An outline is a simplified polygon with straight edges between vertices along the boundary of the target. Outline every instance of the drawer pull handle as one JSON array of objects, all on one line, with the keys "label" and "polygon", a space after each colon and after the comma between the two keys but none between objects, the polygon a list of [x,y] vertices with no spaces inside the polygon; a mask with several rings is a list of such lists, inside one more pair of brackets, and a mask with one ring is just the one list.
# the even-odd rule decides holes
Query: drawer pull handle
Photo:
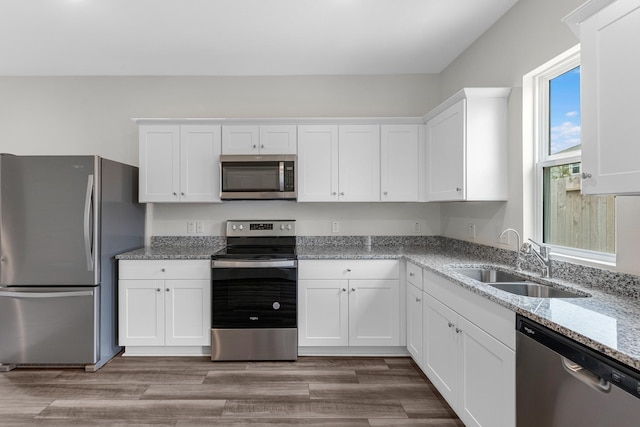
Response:
[{"label": "drawer pull handle", "polygon": [[342,291],[345,292],[348,290],[346,288],[342,288]]},{"label": "drawer pull handle", "polygon": [[414,277],[416,275],[414,273],[410,273],[409,275],[410,277]]},{"label": "drawer pull handle", "polygon": [[456,333],[458,333],[462,332],[462,330],[458,328],[455,329]]},{"label": "drawer pull handle", "polygon": [[355,288],[351,288],[351,291],[354,292],[357,290]]},{"label": "drawer pull handle", "polygon": [[170,292],[170,288],[166,288],[166,292]]},{"label": "drawer pull handle", "polygon": [[421,300],[421,299],[416,297],[416,302],[420,302]]},{"label": "drawer pull handle", "polygon": [[159,292],[162,290],[159,288],[156,289],[158,293]]},{"label": "drawer pull handle", "polygon": [[448,327],[450,328],[454,326],[455,326],[452,322],[448,322]]}]

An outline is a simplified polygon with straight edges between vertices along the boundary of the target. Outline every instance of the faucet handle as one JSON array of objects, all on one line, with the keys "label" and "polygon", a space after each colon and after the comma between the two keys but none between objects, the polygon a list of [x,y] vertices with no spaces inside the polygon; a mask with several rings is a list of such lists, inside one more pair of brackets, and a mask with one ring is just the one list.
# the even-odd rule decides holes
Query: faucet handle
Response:
[{"label": "faucet handle", "polygon": [[548,257],[549,251],[549,246],[542,244],[538,243],[535,241],[529,238],[528,240],[539,247],[539,252],[542,257]]},{"label": "faucet handle", "polygon": [[532,247],[530,243],[526,242],[524,242],[521,247],[520,250],[522,253],[526,254],[530,254],[531,252]]}]

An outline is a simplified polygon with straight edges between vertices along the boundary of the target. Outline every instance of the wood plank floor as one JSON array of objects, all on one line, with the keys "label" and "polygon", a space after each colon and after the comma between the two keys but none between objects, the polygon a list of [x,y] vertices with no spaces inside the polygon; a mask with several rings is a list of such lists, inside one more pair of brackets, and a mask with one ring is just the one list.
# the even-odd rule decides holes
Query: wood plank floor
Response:
[{"label": "wood plank floor", "polygon": [[208,358],[176,357],[122,357],[118,356],[96,373],[87,373],[78,369],[20,369],[0,374],[0,426],[222,426],[229,427],[252,426],[317,426],[330,427],[389,426],[459,426],[463,425],[433,386],[409,358],[349,358],[303,357],[294,362],[211,362]]}]

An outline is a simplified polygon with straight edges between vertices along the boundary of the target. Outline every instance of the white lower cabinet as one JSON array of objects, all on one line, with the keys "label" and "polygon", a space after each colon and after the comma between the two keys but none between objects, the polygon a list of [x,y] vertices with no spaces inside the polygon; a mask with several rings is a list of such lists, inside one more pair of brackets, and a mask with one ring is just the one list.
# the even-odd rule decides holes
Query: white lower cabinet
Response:
[{"label": "white lower cabinet", "polygon": [[210,345],[211,313],[211,288],[209,263],[205,260],[165,261],[126,261],[120,261],[119,278],[119,344],[126,347],[126,354],[201,354],[207,351],[202,348]]},{"label": "white lower cabinet", "polygon": [[515,314],[505,308],[430,273],[424,271],[423,326],[423,350],[422,369],[443,396],[467,426],[502,427],[515,426]]},{"label": "white lower cabinet", "polygon": [[400,300],[399,261],[351,260],[347,261],[321,260],[317,261],[301,260],[298,269],[299,279],[298,283],[299,295],[298,310],[299,346],[400,346]]},{"label": "white lower cabinet", "polygon": [[407,321],[407,348],[412,357],[417,364],[422,368],[423,354],[423,291],[410,283],[407,286],[407,301],[406,305]]}]

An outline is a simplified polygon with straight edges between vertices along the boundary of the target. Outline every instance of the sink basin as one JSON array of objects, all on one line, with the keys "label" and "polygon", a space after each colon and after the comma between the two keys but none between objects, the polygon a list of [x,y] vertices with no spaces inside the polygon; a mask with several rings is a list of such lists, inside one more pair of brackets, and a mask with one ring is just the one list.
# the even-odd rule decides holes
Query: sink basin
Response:
[{"label": "sink basin", "polygon": [[497,289],[517,295],[530,297],[543,298],[583,298],[587,295],[582,295],[543,284],[536,283],[512,273],[494,269],[486,268],[461,268],[453,270],[459,273]]},{"label": "sink basin", "polygon": [[510,273],[494,269],[472,268],[462,268],[460,269],[455,269],[455,271],[472,279],[485,283],[517,282],[524,282],[526,279]]},{"label": "sink basin", "polygon": [[586,296],[548,286],[541,284],[529,282],[520,282],[512,283],[505,282],[501,283],[488,283],[488,285],[497,289],[514,294],[523,296],[541,298],[584,298]]}]

